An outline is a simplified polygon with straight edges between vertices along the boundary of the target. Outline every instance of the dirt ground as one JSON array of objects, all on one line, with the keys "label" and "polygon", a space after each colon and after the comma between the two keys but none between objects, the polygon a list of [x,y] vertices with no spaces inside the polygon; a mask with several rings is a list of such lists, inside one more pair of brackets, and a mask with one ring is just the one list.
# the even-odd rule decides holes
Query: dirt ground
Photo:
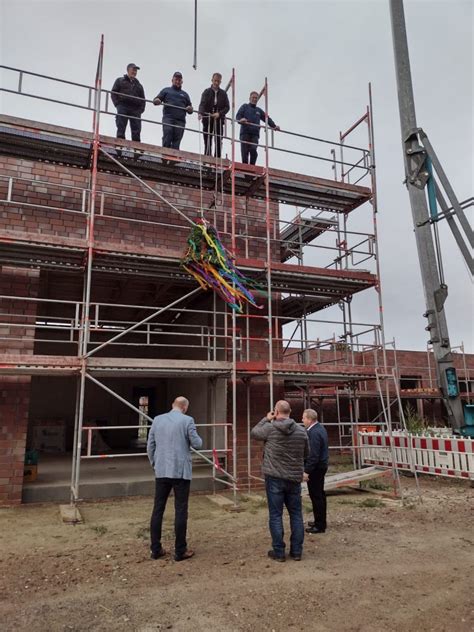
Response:
[{"label": "dirt ground", "polygon": [[[472,490],[468,483],[422,478],[423,504],[415,503],[413,480],[403,478],[409,501],[404,505],[373,493],[346,492],[328,497],[329,527],[326,534],[306,537],[303,561],[278,564],[266,558],[269,544],[265,503],[246,500],[239,513],[230,513],[214,505],[204,496],[192,496],[190,504],[189,543],[197,552],[194,559],[176,564],[170,556],[160,561],[149,560],[148,527],[151,498],[128,499],[81,505],[84,525],[74,526],[61,524],[57,505],[32,505],[0,510],[0,628],[5,631],[44,631],[83,630],[152,632],[157,630],[190,631],[269,631],[303,630],[331,632],[440,631],[460,632],[474,629],[472,575],[474,556],[474,534],[472,524]],[[167,511],[164,546],[172,551],[172,500]]]}]

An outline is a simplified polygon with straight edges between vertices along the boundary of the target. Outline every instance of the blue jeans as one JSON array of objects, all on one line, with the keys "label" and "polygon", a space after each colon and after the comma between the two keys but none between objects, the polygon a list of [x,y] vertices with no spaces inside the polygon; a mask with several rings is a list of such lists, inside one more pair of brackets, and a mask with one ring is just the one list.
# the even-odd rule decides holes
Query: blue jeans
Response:
[{"label": "blue jeans", "polygon": [[294,482],[269,476],[265,476],[265,482],[269,513],[269,527],[272,539],[272,546],[276,556],[281,557],[285,555],[284,529],[283,526],[283,507],[286,506],[290,519],[291,536],[290,541],[290,554],[297,555],[301,555],[303,546],[304,536],[304,526],[302,513],[301,484]]},{"label": "blue jeans", "polygon": [[181,141],[184,134],[185,128],[185,121],[170,119],[164,117],[162,123],[163,121],[163,133],[162,146],[179,150]]}]

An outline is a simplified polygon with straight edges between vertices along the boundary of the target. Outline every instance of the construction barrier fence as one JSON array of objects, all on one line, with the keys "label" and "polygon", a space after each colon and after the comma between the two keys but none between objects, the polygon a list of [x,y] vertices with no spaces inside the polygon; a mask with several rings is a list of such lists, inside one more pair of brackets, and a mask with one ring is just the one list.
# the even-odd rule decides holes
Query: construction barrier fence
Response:
[{"label": "construction barrier fence", "polygon": [[460,478],[474,480],[474,439],[468,438],[451,436],[447,437],[424,436],[403,432],[393,432],[391,439],[388,434],[381,432],[359,432],[360,459],[363,466],[376,465],[386,467],[392,467],[392,448],[396,463],[396,467],[402,470],[456,478]]}]

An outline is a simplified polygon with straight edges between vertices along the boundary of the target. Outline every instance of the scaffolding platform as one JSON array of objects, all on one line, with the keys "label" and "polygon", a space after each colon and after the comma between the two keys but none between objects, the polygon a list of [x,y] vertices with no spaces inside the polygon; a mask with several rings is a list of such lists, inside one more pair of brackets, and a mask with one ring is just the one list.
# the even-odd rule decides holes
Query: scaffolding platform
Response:
[{"label": "scaffolding platform", "polygon": [[[223,361],[185,360],[164,359],[91,357],[87,361],[89,374],[99,377],[129,377],[138,376],[142,378],[159,376],[164,377],[228,377],[231,373],[232,363]],[[52,376],[59,375],[64,376],[79,375],[82,364],[81,359],[76,356],[55,355],[1,354],[0,359],[0,375],[10,375],[14,376],[23,375]]]},{"label": "scaffolding platform", "polygon": [[331,229],[337,228],[338,224],[338,220],[314,217],[311,218],[297,217],[281,232],[280,237],[282,242],[281,253],[281,261],[284,262],[293,257],[301,257],[301,249],[304,244],[309,244],[322,234]]},{"label": "scaffolding platform", "polygon": [[[147,180],[214,191],[216,184],[216,171],[221,179],[224,193],[231,194],[231,161],[227,159],[210,159],[191,152],[179,151],[143,143],[132,142],[100,135],[101,144],[107,152],[117,158],[117,148],[125,146],[129,151],[122,152],[121,159],[136,176]],[[4,115],[0,115],[0,154],[14,156],[27,159],[73,166],[83,169],[90,169],[93,134]],[[369,188],[343,182],[269,168],[269,197],[274,202],[342,213],[348,213],[371,199],[372,193]],[[265,171],[263,167],[234,163],[235,195],[265,199]],[[99,171],[125,176],[123,169],[101,152],[98,163]]]},{"label": "scaffolding platform", "polygon": [[[299,294],[316,297],[319,302],[319,309],[335,303],[345,297],[375,286],[377,282],[376,276],[366,271],[332,269],[276,263],[272,263],[272,290],[277,293],[281,292]],[[84,240],[9,231],[3,231],[0,237],[0,264],[21,266],[31,268],[58,269],[65,271],[82,273],[85,268],[86,241]],[[93,271],[98,272],[168,279],[178,284],[194,287],[195,283],[187,272],[180,267],[180,259],[157,254],[159,249],[140,248],[140,254],[133,252],[119,252],[114,249],[97,245],[94,250]],[[236,259],[237,266],[244,274],[253,280],[265,284],[267,271],[265,261],[254,259]]]},{"label": "scaffolding platform", "polygon": [[[326,384],[332,384],[352,382],[375,379],[375,368],[365,367],[359,367],[352,365],[339,365],[337,366],[325,364],[296,364],[288,362],[273,362],[273,377],[287,380],[287,390],[296,384],[300,381],[305,384],[309,383]],[[251,361],[249,362],[237,362],[237,374],[241,377],[263,376],[268,374],[269,370],[269,364],[264,361]]]}]

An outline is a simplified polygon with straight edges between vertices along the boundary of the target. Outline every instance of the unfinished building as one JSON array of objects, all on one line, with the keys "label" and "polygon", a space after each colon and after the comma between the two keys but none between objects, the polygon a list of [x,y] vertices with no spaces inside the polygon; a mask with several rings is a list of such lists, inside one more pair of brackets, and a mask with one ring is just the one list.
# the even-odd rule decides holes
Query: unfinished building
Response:
[{"label": "unfinished building", "polygon": [[[228,119],[225,141],[230,158],[212,158],[144,143],[125,142],[100,134],[100,121],[111,114],[109,92],[101,88],[102,51],[95,86],[59,81],[81,92],[81,101],[61,103],[91,111],[92,133],[4,115],[0,117],[0,199],[1,205],[0,276],[0,505],[43,500],[61,500],[151,492],[153,480],[144,455],[149,419],[168,409],[175,396],[185,394],[205,445],[195,456],[194,489],[247,487],[260,482],[261,447],[250,444],[249,429],[279,397],[290,399],[298,416],[305,406],[316,406],[329,429],[333,449],[353,450],[358,424],[381,424],[383,402],[380,381],[390,379],[429,417],[443,414],[433,366],[421,371],[419,357],[429,364],[429,352],[397,361],[397,351],[385,343],[378,255],[376,177],[371,105],[336,143],[287,131],[274,136],[265,128],[262,167],[239,164],[234,115]],[[198,219],[214,225],[240,270],[260,286],[259,306],[237,314],[214,293],[202,290],[180,265],[189,232]],[[24,484],[25,450],[40,450],[39,478]],[[374,316],[372,322],[358,322],[353,316],[354,305],[370,293]],[[272,156],[304,159],[305,169],[293,171],[272,167]],[[28,95],[28,72],[8,68],[15,82],[9,92]],[[459,353],[459,374],[470,396],[469,366],[474,369],[473,358]],[[366,146],[348,144],[349,135],[364,131]],[[235,113],[235,74],[228,84]],[[311,148],[304,152],[296,148],[300,142]],[[266,82],[262,97],[269,98]]]}]

